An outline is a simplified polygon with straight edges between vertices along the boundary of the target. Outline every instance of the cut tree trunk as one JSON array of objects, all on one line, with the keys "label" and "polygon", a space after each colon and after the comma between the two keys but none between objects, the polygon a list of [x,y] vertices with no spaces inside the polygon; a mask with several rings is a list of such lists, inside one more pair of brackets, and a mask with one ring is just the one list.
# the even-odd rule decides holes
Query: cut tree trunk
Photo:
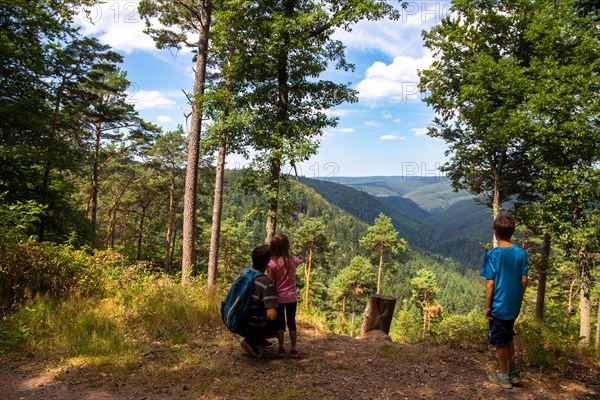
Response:
[{"label": "cut tree trunk", "polygon": [[370,296],[365,312],[361,332],[361,337],[364,337],[367,332],[374,330],[379,330],[384,332],[385,334],[389,334],[391,323],[397,298],[393,297],[376,294]]}]

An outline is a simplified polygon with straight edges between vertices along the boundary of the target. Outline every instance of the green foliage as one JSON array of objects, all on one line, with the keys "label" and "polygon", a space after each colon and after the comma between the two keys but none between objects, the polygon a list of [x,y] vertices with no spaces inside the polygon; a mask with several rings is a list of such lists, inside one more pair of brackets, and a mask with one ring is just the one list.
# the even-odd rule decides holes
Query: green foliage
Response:
[{"label": "green foliage", "polygon": [[415,343],[422,340],[422,324],[421,313],[419,309],[416,305],[410,303],[407,298],[402,301],[402,306],[397,313],[397,317],[392,320],[392,324],[390,330],[390,337],[395,341],[402,343]]},{"label": "green foliage", "polygon": [[422,308],[434,301],[435,297],[439,290],[436,280],[435,274],[430,270],[426,268],[418,270],[414,278],[412,278],[410,282],[413,287],[413,295],[410,300],[420,305]]},{"label": "green foliage", "polygon": [[467,314],[451,314],[443,313],[440,321],[432,325],[431,336],[440,341],[452,341],[475,344],[476,343],[483,345],[487,342],[487,320],[483,317],[483,313],[477,309],[473,309]]},{"label": "green foliage", "polygon": [[15,244],[24,239],[31,234],[35,223],[39,222],[39,216],[43,211],[43,207],[39,205],[34,201],[30,200],[25,203],[18,202],[14,204],[5,204],[6,192],[0,195],[0,241],[2,244],[2,253],[4,253],[4,248],[10,244]]},{"label": "green foliage", "polygon": [[4,247],[0,259],[0,296],[2,300],[0,312],[3,314],[16,308],[39,295],[46,295],[58,300],[78,291],[87,293],[95,289],[88,284],[94,282],[96,278],[90,278],[95,272],[90,259],[84,252],[75,250],[69,245],[54,245],[50,243],[40,243],[28,240],[9,247]]},{"label": "green foliage", "polygon": [[352,336],[356,330],[356,321],[357,307],[363,309],[370,294],[375,293],[377,278],[373,266],[366,257],[359,256],[355,256],[347,267],[341,270],[337,276],[331,281],[329,290],[332,301],[342,313],[341,320],[345,320],[345,313],[348,312],[347,306],[348,302],[351,314],[350,329],[346,330],[344,325],[341,330],[344,333],[349,331]]},{"label": "green foliage", "polygon": [[557,330],[543,326],[534,324],[531,320],[523,320],[516,327],[517,336],[515,338],[516,346],[522,350],[524,359],[527,363],[542,370],[558,369],[565,370],[568,366],[570,361],[574,355],[579,353],[580,349],[579,344],[579,338],[577,335],[569,334],[560,329]]}]

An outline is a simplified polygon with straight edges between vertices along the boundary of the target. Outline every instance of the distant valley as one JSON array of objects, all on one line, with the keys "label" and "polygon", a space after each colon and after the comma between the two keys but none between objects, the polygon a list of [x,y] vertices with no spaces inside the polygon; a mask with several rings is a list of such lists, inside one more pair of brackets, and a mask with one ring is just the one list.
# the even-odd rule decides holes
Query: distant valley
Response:
[{"label": "distant valley", "polygon": [[312,188],[329,202],[343,209],[368,224],[372,224],[380,212],[391,218],[401,237],[405,238],[412,247],[431,253],[453,258],[470,268],[478,268],[483,257],[484,249],[482,244],[489,242],[491,238],[492,217],[486,207],[478,202],[466,191],[454,192],[449,181],[439,177],[423,177],[376,176],[372,177],[337,177],[318,180],[301,178],[301,182]]}]

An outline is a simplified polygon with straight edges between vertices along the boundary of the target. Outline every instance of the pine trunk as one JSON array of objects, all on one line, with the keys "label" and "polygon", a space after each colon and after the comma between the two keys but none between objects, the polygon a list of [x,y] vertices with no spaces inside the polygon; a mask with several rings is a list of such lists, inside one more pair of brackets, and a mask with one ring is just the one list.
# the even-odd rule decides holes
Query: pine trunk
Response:
[{"label": "pine trunk", "polygon": [[191,277],[192,269],[196,261],[195,249],[196,227],[197,189],[199,154],[199,148],[202,124],[202,109],[197,100],[204,92],[206,75],[207,57],[212,8],[211,0],[206,0],[201,11],[201,23],[196,58],[195,77],[191,110],[192,120],[188,134],[189,140],[184,196],[183,228],[182,269],[182,282],[187,283]]},{"label": "pine trunk", "polygon": [[581,283],[580,294],[580,332],[581,344],[586,345],[590,345],[591,335],[591,308],[590,297],[591,281],[586,243],[580,242],[578,248],[578,257],[580,272]]},{"label": "pine trunk", "polygon": [[[288,74],[289,54],[288,49],[290,45],[291,38],[288,32],[284,30],[282,36],[284,40],[277,58],[277,89],[278,93],[277,106],[277,113],[276,117],[277,123],[275,134],[277,142],[277,148],[272,149],[272,154],[275,154],[271,160],[270,172],[268,188],[267,220],[266,225],[266,237],[265,242],[269,244],[276,232],[277,224],[278,205],[280,186],[280,177],[282,165],[283,141],[287,134],[285,127],[289,119],[289,78]],[[293,18],[296,0],[284,0],[284,14],[286,18]]]},{"label": "pine trunk", "polygon": [[550,236],[546,233],[543,237],[543,245],[541,251],[541,258],[538,276],[538,283],[536,299],[535,314],[535,321],[539,324],[543,323],[544,314],[546,286],[549,263],[550,245]]},{"label": "pine trunk", "polygon": [[226,154],[226,148],[223,142],[218,151],[215,181],[212,220],[210,246],[209,250],[208,271],[207,286],[214,286],[216,283],[217,267],[218,263],[219,247],[219,242],[221,226],[223,197],[223,190],[224,174]]},{"label": "pine trunk", "polygon": [[139,232],[138,239],[137,254],[136,261],[140,261],[142,257],[142,249],[143,235],[144,225],[146,213],[147,205],[142,206],[142,211],[140,219]]},{"label": "pine trunk", "polygon": [[96,247],[97,223],[98,199],[99,183],[99,158],[100,148],[101,128],[101,124],[99,121],[96,125],[95,136],[94,159],[92,183],[92,195],[91,218],[92,225],[91,242],[91,249],[93,253]]},{"label": "pine trunk", "polygon": [[[54,107],[52,127],[50,130],[48,140],[48,144],[46,148],[47,154],[47,158],[45,167],[44,178],[40,202],[42,205],[46,205],[48,197],[51,178],[51,172],[53,168],[52,158],[53,154],[51,148],[56,137],[56,133],[58,128],[58,117],[60,112],[66,81],[64,76],[57,92],[57,95]],[[49,215],[49,210],[47,207],[40,217],[40,224],[38,234],[38,241],[40,242],[44,241],[47,222]]]},{"label": "pine trunk", "polygon": [[[499,179],[497,176],[494,181],[494,191],[492,205],[492,209],[494,221],[499,215],[500,217],[501,204],[499,184]],[[493,244],[494,248],[498,246],[498,241],[494,234],[493,236]]]},{"label": "pine trunk", "polygon": [[175,223],[176,216],[175,203],[175,164],[174,161],[171,165],[171,171],[169,191],[169,213],[168,220],[167,229],[165,237],[165,257],[163,266],[165,273],[170,273],[171,269],[171,260],[172,256],[171,251],[172,240]]}]

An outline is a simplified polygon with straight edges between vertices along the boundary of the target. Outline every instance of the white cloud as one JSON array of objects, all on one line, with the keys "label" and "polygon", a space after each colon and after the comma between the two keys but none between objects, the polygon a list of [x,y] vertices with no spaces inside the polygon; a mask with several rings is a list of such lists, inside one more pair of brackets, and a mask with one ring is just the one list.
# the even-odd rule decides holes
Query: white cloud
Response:
[{"label": "white cloud", "polygon": [[173,118],[169,116],[163,115],[158,115],[156,118],[157,121],[163,123],[169,123],[173,121]]},{"label": "white cloud", "polygon": [[355,131],[355,129],[353,128],[335,128],[337,129],[333,129],[337,132],[345,134],[354,133]]},{"label": "white cloud", "polygon": [[83,34],[96,37],[104,44],[108,44],[116,50],[130,53],[135,50],[141,50],[145,51],[156,50],[153,39],[143,33],[145,26],[145,22],[140,17],[137,11],[138,1],[130,0],[132,1],[116,1],[99,4],[84,8],[89,12],[79,9],[74,16],[74,22],[76,26],[80,26]]},{"label": "white cloud", "polygon": [[450,15],[451,0],[429,1],[412,1],[408,0],[406,9],[399,8],[401,16],[398,20],[392,21],[388,19],[372,21],[363,20],[352,26],[352,31],[348,32],[341,30],[336,31],[335,38],[345,43],[348,48],[366,52],[381,52],[391,57],[395,57],[400,55],[417,56],[422,46],[420,32],[425,29],[430,29],[434,24],[438,23],[445,17]]},{"label": "white cloud", "polygon": [[392,115],[390,114],[386,114],[382,117],[385,119],[391,119],[392,117]]},{"label": "white cloud", "polygon": [[128,100],[134,105],[137,110],[141,110],[159,108],[171,108],[176,105],[176,102],[165,97],[158,91],[154,90],[146,91],[148,90],[137,90],[139,91],[134,91],[128,96]]},{"label": "white cloud", "polygon": [[382,135],[380,136],[380,140],[384,141],[401,140],[405,140],[406,138],[407,137],[388,134],[390,135]]},{"label": "white cloud", "polygon": [[398,123],[402,122],[401,121],[401,119],[399,118],[397,118],[393,120],[393,122]]},{"label": "white cloud", "polygon": [[367,126],[373,127],[380,126],[380,123],[376,121],[366,121],[365,124]]},{"label": "white cloud", "polygon": [[328,109],[327,110],[323,110],[324,114],[328,116],[335,117],[342,117],[347,116],[351,114],[356,113],[356,110],[346,109],[336,109],[332,110]]},{"label": "white cloud", "polygon": [[422,97],[418,87],[419,78],[416,70],[421,70],[429,67],[433,60],[432,54],[426,54],[419,58],[404,57],[395,57],[391,65],[387,65],[382,62],[375,62],[372,66],[368,68],[365,74],[365,78],[357,84],[356,88],[359,93],[359,97],[363,99],[369,99],[388,98],[393,101],[400,102],[419,100]]},{"label": "white cloud", "polygon": [[411,131],[412,132],[414,136],[423,136],[427,135],[428,129],[426,128],[412,128]]}]

